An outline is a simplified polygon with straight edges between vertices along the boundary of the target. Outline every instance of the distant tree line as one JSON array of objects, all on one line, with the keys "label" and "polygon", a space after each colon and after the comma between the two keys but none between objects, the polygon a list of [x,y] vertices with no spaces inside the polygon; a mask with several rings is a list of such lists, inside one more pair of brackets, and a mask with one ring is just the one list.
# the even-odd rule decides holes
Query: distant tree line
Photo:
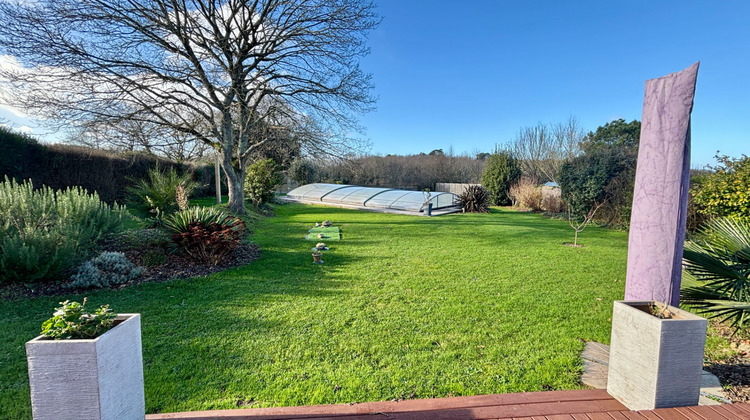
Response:
[{"label": "distant tree line", "polygon": [[318,160],[310,158],[296,160],[292,164],[288,172],[291,179],[300,184],[319,182],[339,183],[378,187],[389,187],[422,190],[435,190],[435,184],[441,182],[480,183],[487,153],[476,156],[446,154],[440,148],[428,153],[409,155],[365,156],[352,159],[333,161]]}]

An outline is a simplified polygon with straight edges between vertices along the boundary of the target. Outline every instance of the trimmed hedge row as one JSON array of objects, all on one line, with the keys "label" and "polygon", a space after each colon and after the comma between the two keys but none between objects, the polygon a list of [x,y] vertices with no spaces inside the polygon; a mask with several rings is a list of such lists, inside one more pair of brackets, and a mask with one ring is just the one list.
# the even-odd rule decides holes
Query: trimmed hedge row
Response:
[{"label": "trimmed hedge row", "polygon": [[123,204],[127,195],[126,188],[133,183],[130,179],[142,179],[147,177],[148,170],[154,167],[158,161],[161,168],[166,169],[174,167],[181,173],[188,172],[192,174],[192,179],[199,184],[196,195],[215,195],[214,178],[214,166],[209,164],[178,163],[141,153],[117,154],[83,147],[55,144],[46,146],[29,136],[15,132],[8,128],[0,126],[0,180],[6,175],[18,181],[31,179],[35,186],[47,186],[55,190],[76,186],[80,186],[91,192],[96,191],[102,200],[110,204],[116,201]]}]

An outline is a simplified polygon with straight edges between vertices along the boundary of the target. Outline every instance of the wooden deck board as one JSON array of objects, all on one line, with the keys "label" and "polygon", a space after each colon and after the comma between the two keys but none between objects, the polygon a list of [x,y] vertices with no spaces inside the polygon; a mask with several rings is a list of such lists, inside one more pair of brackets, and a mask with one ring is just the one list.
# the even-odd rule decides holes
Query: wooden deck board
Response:
[{"label": "wooden deck board", "polygon": [[644,420],[647,418],[635,411],[622,411],[618,413],[620,413],[624,416],[629,420]]},{"label": "wooden deck board", "polygon": [[291,407],[279,407],[156,414],[147,415],[146,420],[279,420],[305,419],[370,420],[376,419],[401,420],[453,419],[457,418],[478,419],[525,420],[719,420],[750,419],[750,404],[723,405],[635,411],[630,411],[603,390],[575,390],[504,394],[413,400]]},{"label": "wooden deck board", "polygon": [[726,420],[724,416],[721,415],[714,410],[709,407],[711,406],[702,406],[700,407],[685,407],[675,408],[679,411],[689,417],[691,416],[694,418],[696,417],[702,420],[711,420],[713,419]]},{"label": "wooden deck board", "polygon": [[672,408],[661,408],[653,410],[653,413],[657,415],[660,418],[664,420],[691,420],[683,415],[678,411]]}]

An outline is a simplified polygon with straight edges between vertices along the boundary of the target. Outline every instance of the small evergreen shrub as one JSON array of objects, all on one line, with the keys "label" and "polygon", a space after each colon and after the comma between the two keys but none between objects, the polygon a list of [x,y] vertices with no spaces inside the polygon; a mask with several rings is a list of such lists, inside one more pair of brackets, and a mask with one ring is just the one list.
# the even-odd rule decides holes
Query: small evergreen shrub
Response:
[{"label": "small evergreen shrub", "polygon": [[490,197],[490,192],[485,188],[478,185],[471,185],[466,188],[463,193],[458,196],[458,204],[464,212],[479,213],[489,213]]},{"label": "small evergreen shrub", "polygon": [[637,156],[634,150],[612,147],[601,146],[588,151],[584,154],[568,160],[562,166],[557,181],[560,186],[563,200],[569,208],[572,217],[578,220],[583,220],[595,207],[602,210],[602,217],[604,222],[611,225],[627,225],[629,221],[631,203]]},{"label": "small evergreen shrub", "polygon": [[93,339],[103,334],[114,326],[114,321],[117,315],[110,310],[108,305],[104,305],[90,313],[85,310],[86,298],[84,298],[82,305],[77,302],[64,301],[59,303],[63,306],[57,308],[53,316],[42,324],[42,335],[49,338],[56,339]]},{"label": "small evergreen shrub", "polygon": [[182,187],[185,198],[189,197],[196,188],[197,184],[191,180],[189,174],[179,175],[174,167],[166,171],[162,171],[158,164],[153,169],[149,170],[147,179],[131,180],[134,183],[126,189],[129,195],[128,201],[128,205],[137,210],[144,216],[151,214],[158,218],[162,215],[168,214],[178,210],[177,193],[178,187]]},{"label": "small evergreen shrub", "polygon": [[256,208],[262,204],[271,202],[274,197],[274,189],[283,182],[283,178],[275,162],[271,159],[257,161],[248,167],[244,187],[247,197]]},{"label": "small evergreen shrub", "polygon": [[521,170],[517,159],[508,150],[490,155],[486,160],[486,164],[482,175],[481,184],[490,192],[491,196],[492,204],[499,205],[507,205],[511,204],[511,199],[508,194],[509,188],[521,177]]},{"label": "small evergreen shrub", "polygon": [[22,236],[16,235],[5,236],[0,243],[0,283],[34,283],[40,281],[59,279],[64,277],[64,273],[73,267],[76,261],[80,260],[80,253],[74,241],[68,240],[58,232],[31,231]]},{"label": "small evergreen shrub", "polygon": [[508,195],[512,200],[514,206],[525,208],[534,211],[542,211],[542,191],[535,179],[523,177],[510,187]]},{"label": "small evergreen shrub", "polygon": [[77,273],[71,277],[72,282],[68,286],[72,288],[86,288],[95,287],[99,288],[122,284],[132,281],[144,274],[145,269],[137,266],[128,260],[122,252],[103,252],[98,256],[86,262],[79,267]]},{"label": "small evergreen shrub", "polygon": [[230,216],[213,208],[195,207],[187,210],[178,212],[165,219],[165,225],[172,233],[172,239],[179,249],[196,261],[202,263],[218,264],[225,258],[232,253],[240,242],[246,230],[245,224],[242,220]]},{"label": "small evergreen shrub", "polygon": [[56,280],[64,277],[83,259],[87,257],[94,243],[104,235],[121,229],[124,209],[116,205],[111,207],[102,202],[96,193],[90,194],[79,187],[56,191],[44,186],[36,191],[30,181],[18,183],[6,177],[4,182],[0,182],[0,255],[0,283],[11,282],[30,282]]}]

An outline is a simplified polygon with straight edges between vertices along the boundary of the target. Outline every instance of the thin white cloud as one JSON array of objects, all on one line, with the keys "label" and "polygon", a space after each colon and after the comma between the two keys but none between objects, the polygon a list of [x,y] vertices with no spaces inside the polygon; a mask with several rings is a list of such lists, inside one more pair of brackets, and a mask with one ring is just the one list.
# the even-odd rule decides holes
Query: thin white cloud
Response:
[{"label": "thin white cloud", "polygon": [[[18,109],[10,105],[0,103],[0,109],[4,110],[16,116],[21,118],[25,118],[29,117],[29,115]],[[0,96],[2,96],[2,89],[0,89]]]}]

